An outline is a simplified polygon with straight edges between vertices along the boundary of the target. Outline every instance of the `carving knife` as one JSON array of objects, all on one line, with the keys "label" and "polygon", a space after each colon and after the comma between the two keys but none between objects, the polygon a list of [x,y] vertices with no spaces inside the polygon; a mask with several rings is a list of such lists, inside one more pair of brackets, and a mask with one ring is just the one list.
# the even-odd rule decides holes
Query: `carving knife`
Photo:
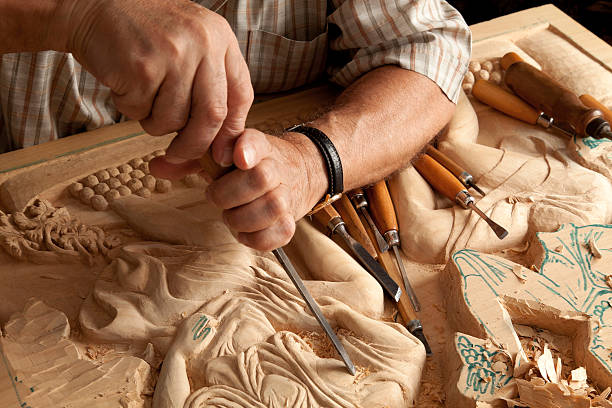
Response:
[{"label": "carving knife", "polygon": [[[316,302],[308,291],[299,275],[288,257],[282,248],[271,251],[285,270],[294,285],[335,348],[342,359],[349,373],[354,376],[357,373],[354,365],[345,349],[336,334],[331,327]],[[222,167],[213,160],[209,151],[200,160],[200,164],[205,172],[214,180],[219,178],[234,169],[234,167]]]},{"label": "carving knife", "polygon": [[537,125],[547,129],[552,127],[571,137],[575,137],[575,133],[557,125],[551,117],[542,112],[538,112],[537,110],[517,96],[509,92],[497,85],[485,80],[480,79],[475,82],[472,91],[472,95],[480,101],[514,118],[533,125]]},{"label": "carving knife", "polygon": [[366,189],[366,193],[375,224],[379,228],[388,244],[393,250],[397,264],[401,274],[405,290],[410,300],[415,311],[420,311],[420,304],[410,283],[399,252],[400,239],[399,236],[398,224],[393,204],[387,188],[385,180],[381,180],[370,187]]},{"label": "carving knife", "polygon": [[360,210],[362,214],[369,226],[374,236],[379,249],[383,253],[389,250],[389,246],[385,239],[382,236],[367,210],[368,203],[365,194],[361,188],[358,188],[347,193],[350,199],[353,203],[356,209]]},{"label": "carving knife", "polygon": [[502,227],[493,221],[476,206],[474,198],[465,190],[463,185],[444,167],[427,154],[424,154],[412,163],[414,167],[428,182],[433,188],[445,196],[450,200],[459,204],[464,208],[470,208],[480,216],[491,228],[495,233],[499,239],[505,238],[509,233]]},{"label": "carving knife", "polygon": [[590,136],[596,138],[612,138],[612,131],[610,125],[605,119],[603,113],[599,110],[585,106],[574,93],[543,72],[523,60],[516,53],[508,53],[502,57],[501,65],[506,71],[504,79],[506,85],[515,93],[537,109],[554,118],[560,123],[570,125],[579,135]]},{"label": "carving knife", "polygon": [[427,154],[429,155],[445,167],[467,188],[472,188],[478,192],[481,196],[485,196],[485,193],[478,187],[474,181],[473,176],[460,166],[456,162],[440,151],[431,145],[427,145],[426,150]]},{"label": "carving knife", "polygon": [[338,234],[343,240],[352,253],[379,283],[387,293],[393,298],[395,302],[399,301],[402,291],[397,284],[371,255],[366,251],[364,247],[351,237],[347,231],[345,223],[333,206],[329,205],[316,212],[313,216],[318,222],[329,229],[332,234]]}]

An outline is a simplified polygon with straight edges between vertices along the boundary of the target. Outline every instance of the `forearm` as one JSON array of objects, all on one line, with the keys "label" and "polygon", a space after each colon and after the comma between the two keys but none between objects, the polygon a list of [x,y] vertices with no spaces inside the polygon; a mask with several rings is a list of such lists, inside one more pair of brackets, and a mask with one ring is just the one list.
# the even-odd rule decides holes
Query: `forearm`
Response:
[{"label": "forearm", "polygon": [[[423,75],[394,66],[384,66],[368,73],[344,91],[330,112],[315,121],[312,125],[327,134],[334,144],[342,160],[345,191],[377,181],[407,166],[412,158],[421,150],[423,146],[437,134],[450,119],[454,110],[454,106],[435,83]],[[308,155],[304,154],[309,170],[309,181],[313,196],[322,197],[327,189],[327,171],[323,161],[316,149],[308,148]]]},{"label": "forearm", "polygon": [[53,49],[58,50],[63,50],[62,41],[65,25],[60,21],[56,11],[61,4],[70,0],[0,0],[0,39],[0,54],[15,52],[37,51]]}]

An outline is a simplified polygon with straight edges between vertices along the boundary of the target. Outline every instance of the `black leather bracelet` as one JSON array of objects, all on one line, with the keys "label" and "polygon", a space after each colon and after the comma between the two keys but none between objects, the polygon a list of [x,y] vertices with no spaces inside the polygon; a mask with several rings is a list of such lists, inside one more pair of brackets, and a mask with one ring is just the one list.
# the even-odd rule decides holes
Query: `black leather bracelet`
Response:
[{"label": "black leather bracelet", "polygon": [[297,125],[286,130],[288,132],[295,132],[303,134],[313,142],[321,153],[327,166],[329,180],[328,199],[342,193],[344,188],[343,183],[343,171],[340,157],[335,147],[329,138],[321,131],[315,128],[302,125]]}]

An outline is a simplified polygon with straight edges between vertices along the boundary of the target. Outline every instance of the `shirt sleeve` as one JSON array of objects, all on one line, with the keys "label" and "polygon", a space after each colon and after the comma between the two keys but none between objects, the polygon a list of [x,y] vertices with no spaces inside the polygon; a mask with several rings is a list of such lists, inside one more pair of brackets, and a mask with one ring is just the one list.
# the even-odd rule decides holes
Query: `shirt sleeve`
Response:
[{"label": "shirt sleeve", "polygon": [[327,17],[332,35],[330,43],[331,54],[348,54],[348,63],[345,59],[343,65],[334,65],[333,60],[330,68],[331,80],[342,86],[348,86],[361,75],[377,67],[385,65],[394,65],[423,74],[435,82],[452,102],[457,102],[462,80],[469,62],[471,51],[471,32],[459,12],[443,0],[333,0],[335,10]]}]

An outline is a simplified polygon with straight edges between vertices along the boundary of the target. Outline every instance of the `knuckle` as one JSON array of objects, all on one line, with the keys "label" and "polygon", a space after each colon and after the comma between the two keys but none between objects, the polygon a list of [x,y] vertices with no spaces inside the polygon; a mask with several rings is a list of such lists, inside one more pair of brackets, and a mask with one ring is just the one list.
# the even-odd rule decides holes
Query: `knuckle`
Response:
[{"label": "knuckle", "polygon": [[133,63],[133,69],[137,75],[138,81],[145,88],[149,88],[151,83],[155,82],[158,74],[159,70],[152,61],[148,58],[137,58]]},{"label": "knuckle", "polygon": [[218,124],[222,123],[225,119],[227,115],[228,109],[226,105],[220,104],[212,104],[204,108],[204,113],[208,120],[213,123]]},{"label": "knuckle", "polygon": [[249,183],[251,187],[256,190],[261,190],[265,191],[270,190],[274,183],[276,177],[275,172],[269,165],[266,165],[266,162],[262,162],[251,170],[251,174],[249,178]]},{"label": "knuckle", "polygon": [[288,212],[288,206],[284,196],[277,192],[273,192],[268,195],[266,205],[266,211],[269,216],[274,219],[278,218],[284,214]]}]

